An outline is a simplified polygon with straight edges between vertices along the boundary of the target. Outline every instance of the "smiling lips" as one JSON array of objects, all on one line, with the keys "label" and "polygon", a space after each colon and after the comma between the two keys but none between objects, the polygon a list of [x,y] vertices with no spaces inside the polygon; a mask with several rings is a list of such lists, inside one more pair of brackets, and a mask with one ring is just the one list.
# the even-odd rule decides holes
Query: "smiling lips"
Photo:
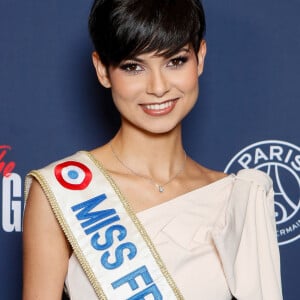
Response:
[{"label": "smiling lips", "polygon": [[143,111],[149,115],[154,116],[160,116],[165,115],[171,112],[174,108],[175,107],[178,100],[178,98],[170,100],[160,103],[142,104],[141,105]]}]

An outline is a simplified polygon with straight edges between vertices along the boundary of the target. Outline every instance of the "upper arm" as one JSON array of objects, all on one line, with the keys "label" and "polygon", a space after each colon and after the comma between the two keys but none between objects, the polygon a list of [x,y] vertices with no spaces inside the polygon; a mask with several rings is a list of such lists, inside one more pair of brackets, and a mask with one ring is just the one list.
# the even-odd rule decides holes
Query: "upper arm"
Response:
[{"label": "upper arm", "polygon": [[64,282],[67,271],[70,252],[69,245],[53,213],[49,203],[39,184],[34,180],[30,189],[24,215],[23,229],[24,227],[23,237],[23,300],[60,300],[61,298]]}]

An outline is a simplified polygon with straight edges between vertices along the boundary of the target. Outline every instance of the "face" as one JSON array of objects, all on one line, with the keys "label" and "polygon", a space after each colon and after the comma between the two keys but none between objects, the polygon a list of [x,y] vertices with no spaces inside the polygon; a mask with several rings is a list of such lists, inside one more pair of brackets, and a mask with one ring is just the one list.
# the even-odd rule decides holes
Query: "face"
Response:
[{"label": "face", "polygon": [[129,126],[149,132],[154,133],[163,133],[168,132],[177,126],[193,107],[197,99],[198,93],[198,78],[202,72],[206,50],[205,42],[203,41],[197,54],[194,52],[193,48],[187,45],[174,55],[167,58],[157,53],[148,53],[139,55],[129,60],[122,61],[119,66],[115,67],[111,66],[107,69],[104,67],[96,53],[93,54],[93,60],[99,80],[104,87],[111,88],[113,100],[122,117],[122,127]]}]

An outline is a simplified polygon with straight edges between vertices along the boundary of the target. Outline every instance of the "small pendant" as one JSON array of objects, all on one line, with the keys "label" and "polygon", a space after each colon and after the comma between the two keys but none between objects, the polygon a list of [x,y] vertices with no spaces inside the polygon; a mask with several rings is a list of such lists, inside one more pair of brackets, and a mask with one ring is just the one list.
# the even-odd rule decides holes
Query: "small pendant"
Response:
[{"label": "small pendant", "polygon": [[158,185],[158,189],[160,193],[164,192],[164,187],[160,185]]}]

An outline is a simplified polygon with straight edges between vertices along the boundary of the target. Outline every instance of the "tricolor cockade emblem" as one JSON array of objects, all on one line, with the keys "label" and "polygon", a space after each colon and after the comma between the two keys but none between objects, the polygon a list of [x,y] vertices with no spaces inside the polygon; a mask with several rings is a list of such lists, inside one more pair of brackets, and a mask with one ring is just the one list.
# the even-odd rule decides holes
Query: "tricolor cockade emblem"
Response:
[{"label": "tricolor cockade emblem", "polygon": [[92,179],[92,174],[89,168],[83,164],[75,161],[67,161],[56,166],[54,170],[56,179],[57,179],[60,184],[64,187],[71,190],[82,190],[86,188],[90,183]]}]

